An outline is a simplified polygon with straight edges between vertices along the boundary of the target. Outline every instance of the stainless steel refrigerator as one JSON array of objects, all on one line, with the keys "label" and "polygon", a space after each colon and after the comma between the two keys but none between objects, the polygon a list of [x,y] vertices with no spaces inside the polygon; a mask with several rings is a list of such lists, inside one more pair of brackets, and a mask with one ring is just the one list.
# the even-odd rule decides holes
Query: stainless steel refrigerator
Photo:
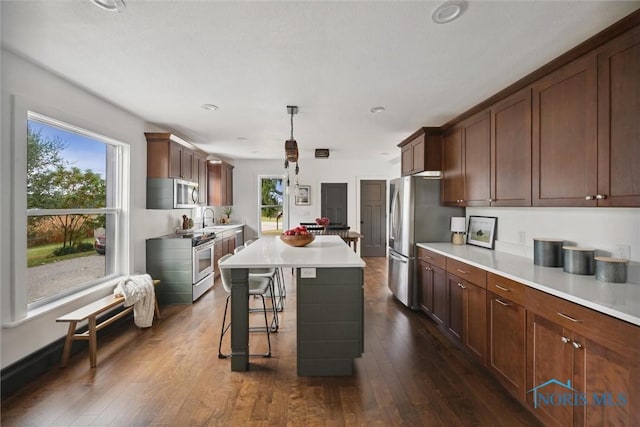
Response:
[{"label": "stainless steel refrigerator", "polygon": [[451,242],[450,218],[456,216],[465,216],[465,208],[455,207],[445,207],[440,205],[441,180],[418,176],[408,176],[391,180],[390,185],[390,219],[388,253],[388,286],[396,298],[405,305],[413,309],[418,309],[416,275],[415,244],[426,242]]}]

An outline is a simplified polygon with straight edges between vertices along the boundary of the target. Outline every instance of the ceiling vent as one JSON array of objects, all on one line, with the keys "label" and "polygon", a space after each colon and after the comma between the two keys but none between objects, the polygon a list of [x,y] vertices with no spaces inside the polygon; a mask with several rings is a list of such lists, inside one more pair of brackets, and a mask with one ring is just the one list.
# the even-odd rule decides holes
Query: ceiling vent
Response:
[{"label": "ceiling vent", "polygon": [[315,149],[315,158],[328,158],[330,153],[330,150],[328,149]]}]

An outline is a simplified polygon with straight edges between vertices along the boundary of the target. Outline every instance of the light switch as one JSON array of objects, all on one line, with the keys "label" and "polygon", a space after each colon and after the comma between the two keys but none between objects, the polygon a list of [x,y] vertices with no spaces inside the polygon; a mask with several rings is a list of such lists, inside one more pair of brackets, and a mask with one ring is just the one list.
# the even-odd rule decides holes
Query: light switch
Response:
[{"label": "light switch", "polygon": [[316,278],[316,268],[301,268],[300,274],[301,278]]}]

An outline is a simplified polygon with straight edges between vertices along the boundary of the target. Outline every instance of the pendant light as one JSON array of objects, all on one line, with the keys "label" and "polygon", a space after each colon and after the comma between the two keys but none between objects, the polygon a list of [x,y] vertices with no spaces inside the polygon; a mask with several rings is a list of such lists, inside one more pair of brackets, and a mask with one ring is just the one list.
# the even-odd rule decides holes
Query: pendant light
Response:
[{"label": "pendant light", "polygon": [[[285,161],[284,165],[285,169],[288,169],[290,163],[295,163],[295,185],[297,190],[298,185],[298,181],[297,176],[299,172],[298,158],[299,154],[298,150],[298,146],[293,134],[293,116],[298,113],[298,106],[287,106],[287,111],[290,116],[290,129],[291,131],[289,139],[285,141]],[[287,188],[290,184],[289,176],[287,172]]]}]

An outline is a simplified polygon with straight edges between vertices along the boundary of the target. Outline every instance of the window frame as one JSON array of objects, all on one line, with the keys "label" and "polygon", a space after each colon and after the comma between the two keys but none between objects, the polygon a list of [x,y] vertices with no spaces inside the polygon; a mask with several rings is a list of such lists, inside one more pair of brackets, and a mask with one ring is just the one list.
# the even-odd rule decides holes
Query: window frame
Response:
[{"label": "window frame", "polygon": [[261,215],[263,207],[276,206],[274,205],[262,205],[262,179],[278,179],[282,180],[283,186],[283,196],[282,207],[283,211],[282,222],[283,231],[289,228],[289,187],[286,186],[286,180],[287,178],[285,174],[262,174],[257,176],[257,212],[258,236],[263,238],[262,227],[262,215]]},{"label": "window frame", "polygon": [[[9,240],[12,251],[11,258],[10,285],[3,292],[3,297],[9,295],[2,304],[3,312],[2,325],[10,325],[40,314],[70,300],[102,288],[112,283],[129,269],[129,254],[130,194],[130,161],[131,149],[129,144],[71,123],[75,121],[66,114],[35,102],[28,102],[13,96],[13,126],[12,133],[14,162],[12,174],[14,178],[13,193],[10,198],[13,204],[14,230]],[[112,154],[107,158],[111,165],[107,169],[107,180],[113,180],[112,201],[108,199],[109,207],[92,209],[27,209],[26,173],[27,157],[27,128],[29,119],[35,121],[82,135],[111,146],[106,150]],[[94,281],[87,282],[63,292],[32,303],[27,303],[27,237],[26,233],[28,216],[54,215],[67,213],[79,213],[102,214],[113,216],[113,253],[111,274],[106,275]],[[63,119],[53,118],[54,115]]]}]

